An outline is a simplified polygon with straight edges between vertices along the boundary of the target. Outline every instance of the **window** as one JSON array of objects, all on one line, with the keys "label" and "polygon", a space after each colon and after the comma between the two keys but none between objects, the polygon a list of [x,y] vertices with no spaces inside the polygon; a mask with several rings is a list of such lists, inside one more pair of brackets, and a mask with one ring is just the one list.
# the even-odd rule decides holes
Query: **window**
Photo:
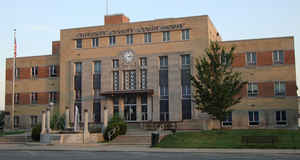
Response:
[{"label": "window", "polygon": [[191,96],[191,87],[189,85],[186,85],[182,86],[182,96],[185,98],[187,98]]},{"label": "window", "polygon": [[256,65],[256,52],[249,52],[245,53],[247,54],[247,64],[250,65]]},{"label": "window", "polygon": [[151,33],[145,33],[144,36],[144,42],[147,43],[151,43],[152,42]]},{"label": "window", "polygon": [[101,72],[101,61],[95,61],[94,64],[94,70],[95,74],[100,74]]},{"label": "window", "polygon": [[14,98],[14,104],[19,104],[19,93],[15,93]]},{"label": "window", "polygon": [[281,51],[276,50],[278,51],[273,51],[273,63],[276,64],[283,64],[284,62],[284,53],[285,52]]},{"label": "window", "polygon": [[134,35],[130,34],[126,36],[126,43],[129,45],[133,44],[133,36]]},{"label": "window", "polygon": [[134,70],[130,71],[124,71],[124,89],[127,90],[132,90],[136,89],[136,71]]},{"label": "window", "polygon": [[160,69],[167,68],[168,68],[168,57],[166,56],[161,56],[160,59]]},{"label": "window", "polygon": [[110,36],[109,39],[109,45],[112,46],[116,44],[116,36]]},{"label": "window", "polygon": [[119,71],[114,71],[113,74],[113,90],[119,90]]},{"label": "window", "polygon": [[287,123],[287,118],[286,111],[282,110],[283,111],[276,111],[276,124],[279,125],[286,125]]},{"label": "window", "polygon": [[190,34],[188,33],[190,33],[189,29],[185,29],[187,30],[182,30],[182,40],[189,40],[190,38]]},{"label": "window", "polygon": [[221,64],[225,65],[229,63],[228,60],[228,59],[225,54],[221,54]]},{"label": "window", "polygon": [[181,59],[182,57],[182,66],[186,66],[190,65],[190,55],[182,55]]},{"label": "window", "polygon": [[98,48],[99,44],[99,38],[93,38],[92,41],[92,47],[94,48]]},{"label": "window", "polygon": [[147,65],[147,58],[145,57],[141,57],[140,60],[140,64],[142,67],[146,67]]},{"label": "window", "polygon": [[14,128],[18,128],[19,126],[20,120],[19,116],[14,116]]},{"label": "window", "polygon": [[258,85],[259,84],[255,83],[250,82],[249,84],[248,82],[248,97],[254,97],[258,95]]},{"label": "window", "polygon": [[51,102],[56,103],[57,101],[57,100],[56,96],[57,98],[56,94],[57,96],[56,92],[52,91],[54,92],[49,92],[49,101],[48,99],[49,103]]},{"label": "window", "polygon": [[77,39],[76,42],[76,48],[82,48],[82,39]]},{"label": "window", "polygon": [[31,95],[31,104],[37,104],[38,96],[39,95],[35,92],[34,91]]},{"label": "window", "polygon": [[38,67],[36,66],[34,67],[32,67],[31,70],[32,71],[31,74],[32,78],[37,78],[38,74]]},{"label": "window", "polygon": [[147,95],[142,95],[141,98],[142,113],[142,120],[147,120],[148,119],[147,112],[148,112],[147,107]]},{"label": "window", "polygon": [[286,86],[285,82],[277,81],[275,83],[275,96],[285,96],[286,92]]},{"label": "window", "polygon": [[142,69],[141,72],[141,89],[146,89],[147,87],[147,70],[146,69]]},{"label": "window", "polygon": [[31,127],[32,127],[36,126],[38,121],[38,117],[34,115],[32,116],[31,117]]},{"label": "window", "polygon": [[250,127],[252,125],[259,125],[259,112],[257,111],[250,111],[248,112],[249,116],[249,123]]},{"label": "window", "polygon": [[163,42],[167,42],[170,41],[170,32],[169,31],[165,31],[164,33],[163,31]]},{"label": "window", "polygon": [[49,76],[52,77],[56,77],[57,75],[57,67],[55,65],[51,65],[50,67],[49,65]]},{"label": "window", "polygon": [[100,99],[101,94],[100,89],[94,89],[94,99]]},{"label": "window", "polygon": [[113,105],[114,105],[113,109],[113,113],[114,115],[119,114],[119,99],[115,97],[114,99],[113,97]]},{"label": "window", "polygon": [[160,86],[160,95],[161,97],[165,97],[168,96],[168,86]]},{"label": "window", "polygon": [[15,71],[15,79],[19,79],[20,77],[20,68],[16,68]]},{"label": "window", "polygon": [[115,69],[119,68],[119,60],[117,59],[113,59],[113,68]]},{"label": "window", "polygon": [[77,100],[81,100],[82,96],[81,94],[81,90],[75,90],[75,99]]},{"label": "window", "polygon": [[225,116],[225,118],[223,122],[222,120],[222,125],[225,126],[232,126],[232,112],[228,112]]},{"label": "window", "polygon": [[82,63],[80,62],[76,62],[75,65],[75,71],[77,75],[80,75],[82,71]]}]

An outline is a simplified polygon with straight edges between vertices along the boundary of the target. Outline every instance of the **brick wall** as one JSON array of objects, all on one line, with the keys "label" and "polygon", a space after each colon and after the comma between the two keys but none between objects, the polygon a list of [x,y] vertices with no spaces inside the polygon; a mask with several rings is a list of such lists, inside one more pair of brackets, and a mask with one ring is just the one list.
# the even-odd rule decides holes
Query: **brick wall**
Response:
[{"label": "brick wall", "polygon": [[232,66],[235,67],[241,67],[245,66],[245,54],[235,54],[234,56],[234,60]]},{"label": "brick wall", "polygon": [[272,51],[268,51],[266,52],[258,52],[256,53],[257,59],[257,66],[271,65],[273,64],[272,55]]},{"label": "brick wall", "polygon": [[44,66],[42,67],[38,67],[38,78],[45,78],[49,77],[49,66]]},{"label": "brick wall", "polygon": [[127,23],[129,22],[129,18],[125,16],[122,14],[118,15],[113,15],[105,16],[105,25],[110,24],[118,24]]},{"label": "brick wall", "polygon": [[53,41],[52,44],[52,55],[58,55],[59,54],[60,46],[60,41]]},{"label": "brick wall", "polygon": [[274,96],[274,82],[260,82],[259,84],[258,82],[259,96],[266,97],[270,97]]},{"label": "brick wall", "polygon": [[12,73],[13,69],[6,69],[6,80],[11,81],[13,77],[13,71]]},{"label": "brick wall", "polygon": [[285,51],[285,55],[284,56],[285,62],[283,63],[288,64],[295,64],[295,55],[294,50],[287,50],[289,51]]},{"label": "brick wall", "polygon": [[37,104],[48,104],[49,102],[49,93],[47,92],[42,92],[38,93],[38,99]]},{"label": "brick wall", "polygon": [[20,75],[19,79],[30,79],[31,77],[31,68],[22,68],[18,69],[20,70],[19,76]]},{"label": "brick wall", "polygon": [[19,104],[23,104],[22,105],[26,104],[30,104],[30,99],[31,95],[30,97],[31,93],[18,93],[20,94],[19,97]]},{"label": "brick wall", "polygon": [[12,94],[6,94],[5,97],[5,105],[11,105],[12,103]]},{"label": "brick wall", "polygon": [[286,82],[286,95],[289,96],[297,96],[297,90],[296,81],[288,81],[290,82]]}]

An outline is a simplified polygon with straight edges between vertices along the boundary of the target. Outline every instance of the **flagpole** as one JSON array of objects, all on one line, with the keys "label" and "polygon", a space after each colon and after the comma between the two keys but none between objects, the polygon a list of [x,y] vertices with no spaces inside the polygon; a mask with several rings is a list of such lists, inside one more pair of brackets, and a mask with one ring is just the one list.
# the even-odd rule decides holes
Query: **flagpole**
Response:
[{"label": "flagpole", "polygon": [[15,70],[16,66],[16,52],[17,48],[16,41],[16,29],[14,29],[14,51],[13,66],[13,72],[12,87],[12,100],[11,115],[11,129],[14,129],[14,109],[15,105],[14,107],[15,99],[15,80],[16,68]]}]

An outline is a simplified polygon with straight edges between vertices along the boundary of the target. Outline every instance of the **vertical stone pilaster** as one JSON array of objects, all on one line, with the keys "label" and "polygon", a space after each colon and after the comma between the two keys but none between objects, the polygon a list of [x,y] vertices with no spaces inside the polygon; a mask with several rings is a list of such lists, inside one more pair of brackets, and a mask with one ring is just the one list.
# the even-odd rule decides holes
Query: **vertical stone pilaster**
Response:
[{"label": "vertical stone pilaster", "polygon": [[42,125],[41,134],[45,134],[46,132],[46,113],[43,109],[42,114]]},{"label": "vertical stone pilaster", "polygon": [[136,110],[137,116],[137,120],[138,122],[142,120],[142,116],[141,101],[141,96],[139,95],[138,94],[136,98],[137,98]]},{"label": "vertical stone pilaster", "polygon": [[51,131],[50,122],[50,117],[51,119],[50,115],[51,117],[50,112],[50,108],[47,108],[47,133],[50,133]]},{"label": "vertical stone pilaster", "polygon": [[124,103],[124,96],[120,96],[119,99],[119,114],[123,119],[124,117],[124,106],[125,108]]}]

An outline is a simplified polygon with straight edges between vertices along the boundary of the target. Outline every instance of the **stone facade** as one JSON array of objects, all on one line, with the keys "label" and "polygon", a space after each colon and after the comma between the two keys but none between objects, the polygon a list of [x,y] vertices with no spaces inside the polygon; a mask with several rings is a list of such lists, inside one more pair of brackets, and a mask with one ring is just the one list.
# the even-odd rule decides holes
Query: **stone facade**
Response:
[{"label": "stone facade", "polygon": [[[233,107],[231,128],[295,128],[297,124],[296,80],[295,67],[294,37],[271,38],[233,41],[222,41],[221,37],[208,16],[199,16],[164,19],[131,23],[128,18],[123,15],[105,16],[105,24],[100,26],[65,29],[61,30],[60,40],[52,43],[52,55],[35,57],[17,58],[17,66],[20,70],[20,75],[16,83],[16,93],[20,93],[19,97],[20,101],[15,107],[15,115],[39,115],[42,110],[46,108],[49,101],[49,93],[55,91],[57,98],[56,106],[62,115],[66,107],[70,107],[70,120],[74,121],[74,111],[76,105],[82,113],[86,108],[89,113],[89,122],[103,123],[104,108],[108,108],[108,114],[111,118],[116,112],[130,122],[155,121],[165,120],[183,122],[181,128],[187,129],[191,120],[201,121],[199,128],[214,128],[208,116],[197,109],[191,101],[191,94],[193,90],[188,82],[183,82],[185,72],[194,73],[194,65],[196,58],[204,56],[204,51],[209,45],[209,41],[220,41],[221,45],[227,47],[236,46],[235,55],[235,60],[233,64],[234,70],[242,72],[243,79],[256,84],[259,92],[254,96],[249,96],[249,88],[247,84],[240,93],[243,98],[241,103]],[[6,82],[6,111],[10,111],[12,94],[12,59],[7,59]],[[49,77],[49,65],[57,65],[57,77]],[[38,104],[30,104],[30,97],[32,92],[38,92]],[[255,64],[248,65],[248,52],[255,52]],[[39,72],[37,78],[32,78],[31,71],[32,66],[39,66]],[[278,85],[284,86],[284,94],[276,97]],[[118,73],[118,89],[114,90],[114,73]],[[146,89],[142,85],[142,77],[146,69]],[[259,123],[250,126],[250,116]],[[278,115],[280,120],[285,119],[284,125],[278,125]],[[101,66],[98,72],[95,62],[100,62]],[[114,67],[114,60],[118,60],[118,67]],[[164,62],[162,57],[167,57],[167,61],[164,67]],[[142,59],[146,59],[146,65],[142,65]],[[189,128],[197,128],[192,122]],[[274,63],[278,59],[280,63]]]}]

